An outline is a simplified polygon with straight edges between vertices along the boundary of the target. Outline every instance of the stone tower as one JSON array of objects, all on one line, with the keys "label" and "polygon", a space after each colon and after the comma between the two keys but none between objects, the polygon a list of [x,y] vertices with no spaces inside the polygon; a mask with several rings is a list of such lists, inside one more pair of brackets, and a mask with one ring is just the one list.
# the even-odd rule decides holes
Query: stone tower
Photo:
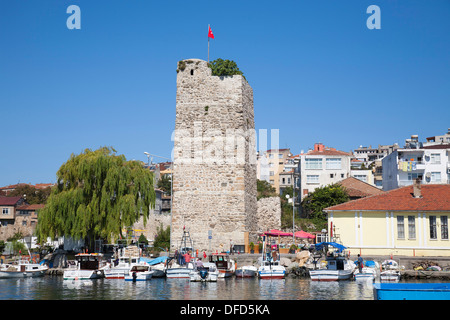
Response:
[{"label": "stone tower", "polygon": [[247,235],[253,238],[256,232],[256,157],[253,100],[253,90],[242,75],[220,77],[214,76],[206,61],[195,59],[178,61],[177,77],[176,120],[174,139],[173,206],[171,236],[171,250],[176,249],[180,242],[184,228],[190,232],[195,248],[201,251],[229,250],[231,239],[234,245],[245,245]]}]

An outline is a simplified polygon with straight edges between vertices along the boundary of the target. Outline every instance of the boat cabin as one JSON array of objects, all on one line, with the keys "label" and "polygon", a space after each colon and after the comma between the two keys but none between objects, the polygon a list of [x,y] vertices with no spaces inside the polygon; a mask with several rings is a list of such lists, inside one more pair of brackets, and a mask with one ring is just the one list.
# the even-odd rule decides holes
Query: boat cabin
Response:
[{"label": "boat cabin", "polygon": [[77,261],[80,270],[96,270],[100,268],[104,265],[103,256],[102,254],[77,254],[75,257]]},{"label": "boat cabin", "polygon": [[228,255],[224,254],[211,254],[209,257],[209,261],[210,263],[214,263],[219,270],[222,269],[228,269],[229,267],[230,259]]}]

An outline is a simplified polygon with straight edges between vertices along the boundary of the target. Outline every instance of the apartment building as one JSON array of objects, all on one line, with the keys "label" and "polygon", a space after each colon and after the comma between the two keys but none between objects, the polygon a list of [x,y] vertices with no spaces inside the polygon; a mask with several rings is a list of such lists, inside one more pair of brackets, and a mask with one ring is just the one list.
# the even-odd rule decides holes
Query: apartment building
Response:
[{"label": "apartment building", "polygon": [[292,155],[289,148],[287,149],[271,149],[257,155],[257,179],[262,180],[268,181],[275,189],[278,194],[280,193],[280,174],[286,171],[284,169],[286,162],[288,158],[292,157]]},{"label": "apartment building", "polygon": [[419,178],[423,184],[448,184],[450,180],[450,144],[431,144],[425,145],[419,142],[417,135],[412,135],[411,139],[407,139],[404,148],[399,149],[387,156],[382,160],[383,174],[383,190],[387,191],[401,187],[412,185],[415,179]]},{"label": "apartment building", "polygon": [[300,187],[302,199],[317,188],[320,187],[336,183],[349,177],[351,172],[350,166],[352,154],[329,147],[324,146],[322,143],[316,143],[313,150],[300,154],[299,170],[300,174]]}]

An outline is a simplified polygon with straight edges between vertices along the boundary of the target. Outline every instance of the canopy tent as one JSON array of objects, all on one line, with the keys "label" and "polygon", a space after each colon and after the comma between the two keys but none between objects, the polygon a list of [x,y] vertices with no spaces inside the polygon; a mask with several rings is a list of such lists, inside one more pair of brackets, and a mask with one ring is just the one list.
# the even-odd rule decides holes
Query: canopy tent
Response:
[{"label": "canopy tent", "polygon": [[295,237],[299,238],[314,239],[315,237],[315,235],[313,235],[302,230],[295,232],[294,235]]},{"label": "canopy tent", "polygon": [[340,244],[333,242],[322,242],[314,245],[316,250],[320,250],[325,246],[330,246],[334,247],[338,249],[338,252],[342,252],[344,249],[348,249],[346,247]]},{"label": "canopy tent", "polygon": [[292,233],[283,232],[283,231],[275,229],[273,229],[269,231],[263,233],[263,235],[276,237],[279,236],[288,236],[292,237]]}]

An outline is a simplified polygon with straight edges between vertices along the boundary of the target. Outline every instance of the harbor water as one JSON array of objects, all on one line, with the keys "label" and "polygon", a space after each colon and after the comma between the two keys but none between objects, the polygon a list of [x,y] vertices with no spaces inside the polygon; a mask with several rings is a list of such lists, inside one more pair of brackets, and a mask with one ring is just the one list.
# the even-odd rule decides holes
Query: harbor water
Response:
[{"label": "harbor water", "polygon": [[145,282],[128,282],[123,280],[103,279],[80,281],[65,280],[58,276],[46,276],[38,278],[0,279],[0,300],[186,300],[270,300],[274,301],[285,300],[373,300],[373,282],[346,281],[332,282],[318,282],[312,281],[308,278],[290,278],[275,280],[264,280],[256,278],[234,278],[220,279],[216,282],[191,282],[187,279],[176,279],[154,278]]}]

